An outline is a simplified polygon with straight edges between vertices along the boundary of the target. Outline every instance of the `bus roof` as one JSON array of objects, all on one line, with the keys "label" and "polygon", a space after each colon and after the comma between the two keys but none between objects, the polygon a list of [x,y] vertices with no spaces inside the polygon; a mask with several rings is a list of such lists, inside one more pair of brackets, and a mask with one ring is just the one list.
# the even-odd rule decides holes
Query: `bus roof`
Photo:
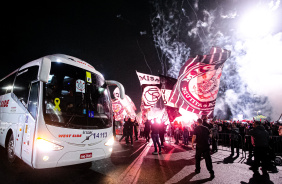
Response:
[{"label": "bus roof", "polygon": [[36,65],[40,65],[40,63],[44,57],[48,58],[53,62],[60,62],[75,66],[81,68],[82,68],[98,75],[104,79],[103,75],[94,68],[93,66],[86,62],[78,58],[71,56],[63,54],[54,54],[52,55],[48,55],[38,59],[32,61],[25,64],[19,68],[15,70],[8,75],[3,77],[2,80],[0,77],[0,81],[4,80],[6,78],[19,70],[20,70]]},{"label": "bus roof", "polygon": [[20,69],[23,69],[33,65],[39,65],[40,61],[45,57],[50,59],[53,62],[59,62],[64,63],[75,66],[81,68],[82,68],[98,75],[104,79],[103,75],[94,68],[93,66],[86,62],[78,58],[71,56],[63,54],[54,54],[52,55],[48,55],[38,59],[30,62],[22,66]]}]

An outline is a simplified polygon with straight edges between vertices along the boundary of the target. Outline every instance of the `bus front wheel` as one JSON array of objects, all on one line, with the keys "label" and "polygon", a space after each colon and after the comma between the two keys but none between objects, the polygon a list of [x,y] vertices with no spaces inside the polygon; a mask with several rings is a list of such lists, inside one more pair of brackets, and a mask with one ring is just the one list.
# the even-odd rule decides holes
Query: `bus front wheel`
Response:
[{"label": "bus front wheel", "polygon": [[14,150],[14,146],[15,144],[13,134],[11,134],[8,141],[7,148],[7,157],[9,162],[11,163],[15,163],[16,160],[16,156]]}]

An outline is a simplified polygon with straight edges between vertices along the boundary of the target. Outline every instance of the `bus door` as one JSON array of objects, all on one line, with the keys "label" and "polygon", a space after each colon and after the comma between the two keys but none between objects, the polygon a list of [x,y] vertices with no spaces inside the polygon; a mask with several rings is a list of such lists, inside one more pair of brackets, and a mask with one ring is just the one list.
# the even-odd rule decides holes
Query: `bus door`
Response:
[{"label": "bus door", "polygon": [[25,115],[24,125],[23,130],[22,149],[22,160],[27,163],[27,164],[33,166],[31,165],[32,161],[32,155],[34,140],[34,136],[36,124],[37,115],[38,105],[39,83],[38,81],[31,84],[27,107],[28,111]]}]

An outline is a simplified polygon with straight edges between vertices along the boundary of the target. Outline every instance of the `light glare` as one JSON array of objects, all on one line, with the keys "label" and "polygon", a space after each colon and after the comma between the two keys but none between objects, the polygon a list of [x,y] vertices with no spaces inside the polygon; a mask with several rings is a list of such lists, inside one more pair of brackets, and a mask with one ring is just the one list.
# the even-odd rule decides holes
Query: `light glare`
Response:
[{"label": "light glare", "polygon": [[241,22],[240,27],[240,32],[244,34],[245,36],[250,37],[254,37],[263,36],[269,33],[271,30],[273,26],[273,18],[270,11],[266,11],[268,10],[261,8],[257,8],[253,10],[248,12],[248,14],[244,15]]}]

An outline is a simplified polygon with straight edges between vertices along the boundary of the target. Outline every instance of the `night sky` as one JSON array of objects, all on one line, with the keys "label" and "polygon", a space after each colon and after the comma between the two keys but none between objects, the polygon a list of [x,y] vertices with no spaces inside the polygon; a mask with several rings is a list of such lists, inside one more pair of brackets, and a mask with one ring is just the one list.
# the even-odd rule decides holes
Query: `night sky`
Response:
[{"label": "night sky", "polygon": [[[150,29],[150,5],[148,1],[140,0],[106,0],[108,1],[91,2],[87,1],[63,2],[58,1],[54,4],[49,3],[29,4],[10,4],[6,7],[7,11],[1,13],[3,22],[2,27],[5,31],[1,39],[5,49],[2,53],[2,71],[0,75],[1,78],[5,76],[27,62],[37,59],[46,55],[59,53],[73,56],[81,59],[91,64],[104,75],[105,79],[119,81],[124,85],[127,95],[131,97],[139,110],[141,98],[141,91],[140,84],[135,71],[151,74],[151,72],[145,62],[148,62],[153,74],[158,76],[160,68],[160,64],[158,60]],[[140,31],[148,33],[141,35]]]},{"label": "night sky", "polygon": [[9,2],[2,6],[1,17],[1,39],[2,57],[0,79],[27,62],[52,54],[65,54],[79,58],[91,64],[104,75],[105,79],[119,81],[124,85],[126,93],[140,110],[141,94],[140,84],[135,71],[155,75],[162,74],[177,78],[180,69],[188,58],[200,54],[207,54],[212,45],[231,50],[231,56],[226,62],[223,69],[215,110],[215,114],[228,119],[242,114],[247,118],[252,118],[258,111],[274,120],[280,116],[282,107],[282,75],[281,71],[282,29],[281,25],[282,7],[279,0],[181,0],[177,1],[163,0],[105,0],[101,1],[76,1],[36,3],[21,3]]}]

